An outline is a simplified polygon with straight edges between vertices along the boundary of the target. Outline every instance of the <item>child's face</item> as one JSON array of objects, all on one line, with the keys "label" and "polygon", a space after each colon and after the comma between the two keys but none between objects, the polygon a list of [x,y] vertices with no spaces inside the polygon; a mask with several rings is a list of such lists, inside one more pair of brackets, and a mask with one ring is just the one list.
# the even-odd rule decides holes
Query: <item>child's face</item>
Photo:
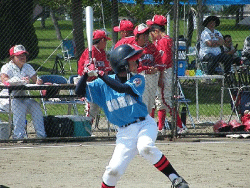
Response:
[{"label": "child's face", "polygon": [[135,61],[129,61],[129,71],[133,73],[137,73],[138,65],[139,64]]},{"label": "child's face", "polygon": [[155,31],[151,31],[150,34],[152,41],[154,41],[158,39],[159,35],[159,34],[158,30],[153,30]]},{"label": "child's face", "polygon": [[97,45],[99,49],[105,49],[106,48],[107,40],[106,38],[102,38],[98,44],[99,45]]},{"label": "child's face", "polygon": [[149,34],[140,34],[137,40],[139,46],[144,47],[149,41]]}]

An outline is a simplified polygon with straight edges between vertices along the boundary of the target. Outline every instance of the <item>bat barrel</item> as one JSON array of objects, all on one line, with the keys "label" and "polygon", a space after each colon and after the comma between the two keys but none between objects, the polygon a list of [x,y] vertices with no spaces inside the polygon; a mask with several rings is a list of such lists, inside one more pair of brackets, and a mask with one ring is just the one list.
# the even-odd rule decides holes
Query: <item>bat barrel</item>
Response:
[{"label": "bat barrel", "polygon": [[[89,51],[92,51],[93,39],[93,10],[91,6],[87,6],[85,10],[86,12],[86,30],[88,45]],[[92,57],[92,54],[91,55]]]}]

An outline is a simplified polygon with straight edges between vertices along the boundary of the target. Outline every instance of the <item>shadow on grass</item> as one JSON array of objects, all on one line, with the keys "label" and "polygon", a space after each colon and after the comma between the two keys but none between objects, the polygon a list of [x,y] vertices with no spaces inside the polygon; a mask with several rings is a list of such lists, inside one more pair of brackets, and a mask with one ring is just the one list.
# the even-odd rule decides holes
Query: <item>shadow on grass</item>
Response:
[{"label": "shadow on grass", "polygon": [[[209,84],[205,82],[203,83],[200,82],[198,86],[198,90],[199,104],[211,104],[211,105],[215,104],[219,105],[221,102],[221,90],[222,84],[221,86],[221,81],[214,81],[213,83],[209,83]],[[191,100],[191,103],[189,104],[195,104],[196,102],[196,90],[195,83],[191,82],[187,82],[181,85],[185,96],[186,98]],[[224,89],[224,95],[223,97],[224,103],[231,102],[230,97],[227,90],[227,86],[225,84]]]},{"label": "shadow on grass", "polygon": [[220,31],[240,31],[238,32],[243,31],[249,31],[250,27],[250,26],[244,25],[234,25],[234,26],[226,24],[221,24],[217,29]]},{"label": "shadow on grass", "polygon": [[[46,27],[44,28],[37,26],[35,28],[36,30],[40,30],[44,31],[49,30],[55,30],[55,29],[54,25],[46,25]],[[72,25],[68,24],[59,24],[60,30],[72,30]]]},{"label": "shadow on grass", "polygon": [[46,72],[51,72],[52,70],[53,69],[42,66],[39,64],[33,63],[29,63],[36,71],[39,67],[39,71]]},{"label": "shadow on grass", "polygon": [[53,41],[57,41],[60,42],[60,40],[59,40],[55,38],[56,39],[43,38],[39,38],[39,41],[49,42]]}]

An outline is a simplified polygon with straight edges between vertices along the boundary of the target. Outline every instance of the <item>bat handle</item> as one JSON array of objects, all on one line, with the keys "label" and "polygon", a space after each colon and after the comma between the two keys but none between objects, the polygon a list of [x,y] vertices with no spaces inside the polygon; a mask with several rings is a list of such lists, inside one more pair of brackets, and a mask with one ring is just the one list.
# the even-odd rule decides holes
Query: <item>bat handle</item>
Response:
[{"label": "bat handle", "polygon": [[89,51],[89,59],[93,58],[92,57],[92,51]]}]

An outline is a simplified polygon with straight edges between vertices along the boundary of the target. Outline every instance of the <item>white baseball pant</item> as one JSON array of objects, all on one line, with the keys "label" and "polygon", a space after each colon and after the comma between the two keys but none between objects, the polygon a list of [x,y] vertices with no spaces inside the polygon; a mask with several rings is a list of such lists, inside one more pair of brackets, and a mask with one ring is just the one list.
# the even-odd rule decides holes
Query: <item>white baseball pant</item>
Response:
[{"label": "white baseball pant", "polygon": [[145,79],[145,90],[143,94],[143,101],[146,105],[148,110],[149,115],[151,113],[153,106],[154,108],[156,92],[158,88],[159,73],[158,72],[154,74],[146,74],[143,72],[142,71],[142,75],[144,75]]},{"label": "white baseball pant", "polygon": [[155,145],[158,130],[157,125],[154,119],[149,115],[147,115],[146,119],[143,121],[129,125],[128,127],[119,127],[118,132],[116,136],[116,146],[112,157],[110,161],[108,166],[107,166],[103,176],[103,182],[110,186],[115,186],[120,178],[124,173],[130,161],[139,153],[143,157],[149,161],[152,165],[156,164],[160,159],[162,157],[162,153]]},{"label": "white baseball pant", "polygon": [[31,99],[13,99],[11,104],[12,106],[11,107],[13,115],[13,125],[14,123],[13,138],[16,139],[21,139],[27,137],[27,134],[25,129],[26,125],[25,123],[26,121],[26,114],[29,113],[31,114],[33,123],[37,136],[37,137],[41,138],[46,137],[46,135],[44,127],[43,114],[40,105],[35,100]]},{"label": "white baseball pant", "polygon": [[159,109],[157,110],[161,110],[165,109],[169,114],[171,107],[172,109],[171,93],[172,95],[172,68],[165,69],[163,77],[164,87],[163,89],[159,87],[156,89],[158,89],[156,101],[156,107]]}]

